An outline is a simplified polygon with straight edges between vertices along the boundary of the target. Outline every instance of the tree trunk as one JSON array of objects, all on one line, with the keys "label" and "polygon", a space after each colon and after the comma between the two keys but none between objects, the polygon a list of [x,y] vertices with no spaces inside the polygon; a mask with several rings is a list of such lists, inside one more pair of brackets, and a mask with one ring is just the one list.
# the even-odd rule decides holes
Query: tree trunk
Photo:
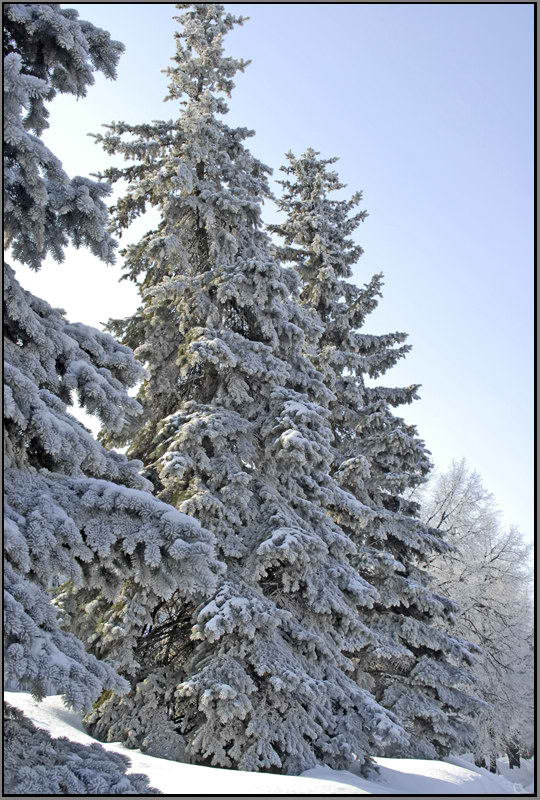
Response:
[{"label": "tree trunk", "polygon": [[487,769],[487,766],[486,761],[484,756],[476,756],[474,761],[475,765],[482,768]]},{"label": "tree trunk", "polygon": [[490,757],[490,762],[489,771],[493,773],[497,773],[496,756],[495,754],[491,754]]},{"label": "tree trunk", "polygon": [[518,744],[512,743],[507,745],[507,752],[509,763],[509,769],[520,768],[520,750]]}]

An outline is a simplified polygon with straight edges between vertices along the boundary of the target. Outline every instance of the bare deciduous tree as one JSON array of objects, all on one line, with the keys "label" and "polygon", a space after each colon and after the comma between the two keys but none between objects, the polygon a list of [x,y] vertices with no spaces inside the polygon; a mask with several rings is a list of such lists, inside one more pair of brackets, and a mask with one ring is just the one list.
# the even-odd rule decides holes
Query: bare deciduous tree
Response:
[{"label": "bare deciduous tree", "polygon": [[453,553],[435,556],[431,564],[431,571],[440,590],[460,606],[456,621],[457,633],[482,648],[476,666],[486,707],[477,719],[477,747],[475,755],[479,763],[485,764],[485,754],[490,755],[490,769],[495,769],[493,756],[507,752],[510,766],[519,766],[519,754],[530,749],[533,733],[533,625],[531,585],[530,545],[526,543],[517,527],[503,527],[494,496],[485,488],[479,475],[463,461],[453,463],[446,473],[435,475],[423,493],[423,517],[428,526],[446,530],[447,540],[456,547]]}]

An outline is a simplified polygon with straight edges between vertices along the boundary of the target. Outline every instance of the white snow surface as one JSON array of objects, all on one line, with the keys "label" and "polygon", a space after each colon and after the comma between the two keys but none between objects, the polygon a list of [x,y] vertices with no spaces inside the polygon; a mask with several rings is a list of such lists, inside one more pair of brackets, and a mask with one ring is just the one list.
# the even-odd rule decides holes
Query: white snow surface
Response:
[{"label": "white snow surface", "polygon": [[[500,775],[495,775],[461,759],[454,759],[457,763],[411,759],[376,758],[381,772],[376,781],[363,779],[347,771],[337,771],[325,766],[319,766],[306,772],[301,776],[288,776],[221,769],[190,765],[149,756],[115,743],[100,743],[105,749],[127,755],[132,763],[130,771],[149,775],[151,785],[165,794],[181,796],[198,795],[222,796],[253,795],[357,795],[365,794],[398,795],[488,795],[523,794],[533,789],[510,781]],[[96,741],[84,731],[80,715],[67,709],[59,696],[49,696],[37,704],[27,692],[5,692],[4,697],[9,704],[20,709],[37,727],[47,730],[53,738],[63,736],[82,744],[90,744]]]},{"label": "white snow surface", "polygon": [[534,757],[530,759],[521,759],[521,764],[519,768],[514,767],[510,769],[507,757],[497,759],[497,768],[499,773],[512,783],[517,783],[521,784],[523,788],[522,792],[530,793],[534,793],[535,765],[535,761]]}]

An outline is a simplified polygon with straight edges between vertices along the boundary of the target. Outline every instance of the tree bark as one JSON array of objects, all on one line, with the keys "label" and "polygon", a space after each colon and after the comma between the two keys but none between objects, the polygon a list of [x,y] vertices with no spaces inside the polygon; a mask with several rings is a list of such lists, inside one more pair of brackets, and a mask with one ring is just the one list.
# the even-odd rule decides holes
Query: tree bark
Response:
[{"label": "tree bark", "polygon": [[520,768],[520,752],[519,745],[512,743],[507,743],[507,752],[509,763],[509,769]]}]

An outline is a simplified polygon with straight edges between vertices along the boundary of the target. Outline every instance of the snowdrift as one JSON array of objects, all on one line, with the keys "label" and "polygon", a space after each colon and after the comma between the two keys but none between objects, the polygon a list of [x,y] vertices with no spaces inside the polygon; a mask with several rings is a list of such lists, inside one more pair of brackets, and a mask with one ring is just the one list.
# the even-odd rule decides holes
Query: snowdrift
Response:
[{"label": "snowdrift", "polygon": [[[532,784],[525,787],[502,776],[493,774],[460,759],[453,759],[454,763],[413,759],[376,759],[381,772],[376,781],[363,779],[347,771],[337,771],[322,766],[312,769],[297,777],[244,772],[189,765],[145,755],[137,750],[130,750],[119,744],[101,744],[105,749],[127,755],[131,762],[131,771],[148,775],[152,786],[164,793],[182,796],[197,795],[231,796],[246,795],[357,795],[366,794],[397,795],[506,795],[532,793]],[[38,705],[27,692],[5,692],[6,701],[24,712],[37,727],[47,730],[54,737],[67,736],[70,740],[83,744],[91,744],[95,740],[85,732],[79,715],[65,708],[59,696],[49,696]],[[533,781],[531,762],[526,762],[528,766],[519,771],[519,778]]]}]

